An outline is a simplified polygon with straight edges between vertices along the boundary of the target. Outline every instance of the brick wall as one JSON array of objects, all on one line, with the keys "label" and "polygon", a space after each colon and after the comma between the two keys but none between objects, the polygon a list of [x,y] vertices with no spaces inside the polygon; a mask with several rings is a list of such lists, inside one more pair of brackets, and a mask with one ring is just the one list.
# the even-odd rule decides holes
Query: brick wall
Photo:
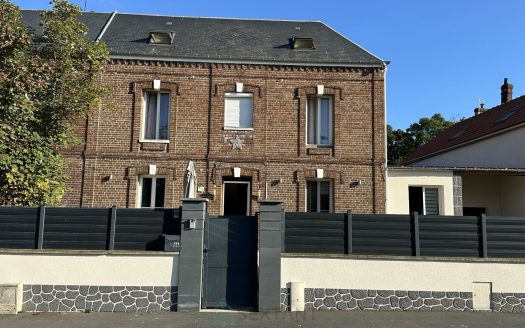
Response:
[{"label": "brick wall", "polygon": [[[241,167],[242,175],[252,180],[252,212],[257,210],[256,199],[265,195],[265,190],[258,191],[259,181],[267,182],[268,198],[282,199],[286,210],[305,210],[305,179],[313,178],[316,167],[324,169],[325,175],[333,181],[335,211],[353,210],[364,213],[383,213],[385,209],[385,180],[382,164],[385,158],[384,129],[384,73],[382,69],[358,68],[331,68],[158,62],[113,60],[100,80],[112,90],[102,108],[87,119],[87,129],[81,121],[79,127],[86,140],[84,150],[78,148],[66,152],[70,170],[69,190],[63,200],[64,206],[104,207],[108,206],[135,207],[138,176],[147,173],[147,164],[156,164],[160,174],[167,177],[166,207],[179,206],[182,193],[184,171],[189,160],[195,160],[198,182],[213,198],[209,205],[211,214],[219,214],[221,207],[222,179],[231,176],[233,167]],[[161,79],[161,89],[171,91],[169,144],[140,142],[143,90],[151,88],[153,79]],[[332,96],[334,104],[333,147],[329,149],[310,149],[306,147],[306,100],[308,95],[315,94],[317,85],[325,85],[325,95]],[[235,82],[244,83],[244,92],[253,92],[253,131],[238,131],[224,130],[224,92],[235,92]],[[244,141],[242,149],[233,149],[229,139],[237,136]]]}]

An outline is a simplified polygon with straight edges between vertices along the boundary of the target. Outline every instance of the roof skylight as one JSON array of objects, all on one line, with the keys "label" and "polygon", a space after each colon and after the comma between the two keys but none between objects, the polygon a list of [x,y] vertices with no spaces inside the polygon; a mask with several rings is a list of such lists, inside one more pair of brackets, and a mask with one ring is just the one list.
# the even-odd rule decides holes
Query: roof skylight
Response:
[{"label": "roof skylight", "polygon": [[505,115],[496,122],[497,123],[501,123],[507,120],[511,117],[516,113],[516,110],[514,110],[510,112]]},{"label": "roof skylight", "polygon": [[315,49],[314,41],[313,38],[309,37],[293,37],[291,40],[292,49]]},{"label": "roof skylight", "polygon": [[150,32],[150,38],[149,42],[152,44],[163,44],[168,45],[173,43],[173,38],[174,40],[175,33],[173,32],[155,31],[157,32]]}]

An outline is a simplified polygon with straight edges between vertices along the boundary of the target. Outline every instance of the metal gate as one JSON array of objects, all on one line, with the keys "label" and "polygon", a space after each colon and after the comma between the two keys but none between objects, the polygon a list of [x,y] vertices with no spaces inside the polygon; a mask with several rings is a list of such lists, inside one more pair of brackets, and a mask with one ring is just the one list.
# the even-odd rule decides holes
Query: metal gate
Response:
[{"label": "metal gate", "polygon": [[203,292],[203,308],[214,309],[257,309],[257,218],[253,216],[210,216],[205,224],[204,253]]}]

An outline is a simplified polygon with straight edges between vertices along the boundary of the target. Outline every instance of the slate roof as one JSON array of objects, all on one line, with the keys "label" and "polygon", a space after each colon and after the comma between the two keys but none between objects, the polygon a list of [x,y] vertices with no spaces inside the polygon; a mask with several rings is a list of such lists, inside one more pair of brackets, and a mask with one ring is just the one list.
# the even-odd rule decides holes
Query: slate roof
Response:
[{"label": "slate roof", "polygon": [[490,136],[521,125],[525,123],[525,95],[498,106],[497,106],[482,113],[457,123],[444,131],[436,137],[407,157],[402,164],[411,164],[421,160],[447,151],[448,150],[458,148],[482,138],[485,138]]},{"label": "slate roof", "polygon": [[[106,43],[112,57],[121,58],[159,57],[168,60],[184,60],[208,62],[218,61],[233,62],[292,64],[299,65],[360,66],[384,66],[385,62],[351,41],[321,22],[313,21],[289,21],[211,18],[126,14],[116,13],[101,39]],[[90,38],[95,40],[112,14],[107,13],[99,13],[85,12],[81,17],[82,21],[88,25]],[[149,43],[149,33],[156,31],[175,32],[174,42],[170,45],[154,45]],[[288,41],[293,37],[313,37],[315,45],[315,50],[298,49],[292,50]],[[22,10],[23,20],[28,26],[37,27],[39,11]]]},{"label": "slate roof", "polygon": [[[88,38],[94,42],[101,31],[108,20],[111,14],[107,13],[96,13],[86,12],[81,16],[79,18],[79,22],[80,21],[88,26]],[[40,16],[43,11],[35,10],[22,10],[22,20],[25,25],[30,27],[30,28],[36,35],[40,35],[42,33],[42,29],[40,25]]]}]

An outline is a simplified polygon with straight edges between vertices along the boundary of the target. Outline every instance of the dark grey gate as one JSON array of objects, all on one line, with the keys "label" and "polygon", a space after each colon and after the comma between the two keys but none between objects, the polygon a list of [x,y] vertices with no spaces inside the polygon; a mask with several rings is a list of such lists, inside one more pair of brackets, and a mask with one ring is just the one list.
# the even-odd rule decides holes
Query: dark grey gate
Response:
[{"label": "dark grey gate", "polygon": [[253,216],[231,216],[225,217],[210,216],[205,224],[203,288],[203,307],[218,309],[257,309],[257,218]]}]

